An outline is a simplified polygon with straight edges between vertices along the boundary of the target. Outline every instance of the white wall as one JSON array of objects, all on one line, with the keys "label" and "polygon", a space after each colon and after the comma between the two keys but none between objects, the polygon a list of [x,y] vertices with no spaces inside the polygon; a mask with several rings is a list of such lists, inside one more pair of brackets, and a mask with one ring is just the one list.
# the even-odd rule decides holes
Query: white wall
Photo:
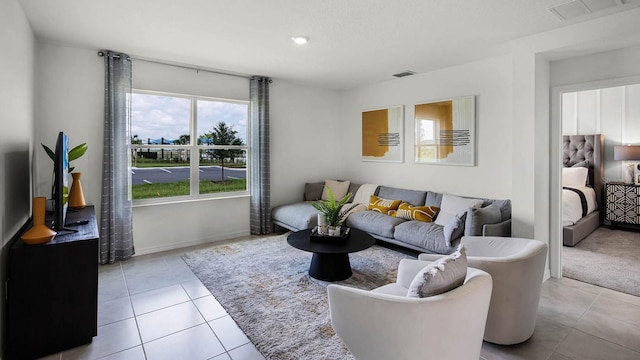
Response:
[{"label": "white wall", "polygon": [[[99,204],[101,196],[102,147],[103,137],[103,98],[104,86],[103,61],[94,51],[61,46],[38,42],[37,47],[36,72],[37,99],[36,114],[36,139],[35,150],[36,170],[35,175],[37,196],[51,197],[53,164],[40,145],[45,144],[53,149],[59,132],[64,131],[69,137],[70,148],[86,141],[88,149],[85,155],[71,163],[75,170],[82,173],[83,193],[88,204]],[[100,212],[98,206],[95,212]]]},{"label": "white wall", "polygon": [[613,155],[614,146],[630,144],[640,144],[640,94],[640,83],[635,85],[617,86],[598,89],[564,93],[562,97],[562,117],[563,135],[584,134],[603,134],[605,139],[604,156],[604,175],[607,181],[622,181],[622,174],[623,162],[614,160]]},{"label": "white wall", "polygon": [[613,50],[600,52],[593,54],[568,58],[551,62],[551,86],[559,86],[592,82],[640,75],[640,46],[631,46]]},{"label": "white wall", "polygon": [[34,74],[35,41],[34,36],[21,7],[16,0],[2,0],[0,4],[0,47],[2,54],[0,58],[0,137],[0,224],[1,249],[0,262],[0,323],[0,355],[4,352],[5,342],[5,289],[7,254],[10,241],[27,221],[31,214],[31,200],[33,191],[32,174],[32,161],[34,141],[34,109],[35,97]]},{"label": "white wall", "polygon": [[[510,118],[512,102],[511,91],[511,56],[502,56],[360,88],[344,92],[341,101],[343,134],[341,148],[344,178],[363,183],[373,183],[412,189],[427,190],[463,195],[503,199],[512,196],[511,175],[511,122]],[[429,164],[415,164],[414,159],[414,105],[431,101],[468,95],[476,95],[476,138],[477,142],[476,159],[477,166],[452,166]],[[361,115],[364,110],[384,107],[403,104],[405,111],[404,123],[405,161],[401,163],[361,162]]]},{"label": "white wall", "polygon": [[286,81],[275,79],[270,89],[271,183],[272,206],[303,200],[304,183],[343,178],[344,152],[340,141],[346,130],[341,121],[339,109],[340,97],[337,92],[297,85]]}]

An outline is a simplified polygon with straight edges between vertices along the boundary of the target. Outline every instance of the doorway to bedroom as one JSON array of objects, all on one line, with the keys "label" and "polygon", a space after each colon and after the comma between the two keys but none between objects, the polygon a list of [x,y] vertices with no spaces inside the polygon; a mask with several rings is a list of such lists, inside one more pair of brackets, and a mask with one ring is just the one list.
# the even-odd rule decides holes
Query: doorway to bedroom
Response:
[{"label": "doorway to bedroom", "polygon": [[[559,101],[560,119],[563,139],[562,186],[570,190],[562,190],[562,233],[564,246],[561,251],[562,276],[635,295],[640,297],[640,216],[640,185],[635,184],[636,177],[640,174],[640,159],[620,155],[620,146],[640,145],[640,78],[610,80],[555,89],[553,101]],[[591,156],[591,162],[566,161],[570,153],[590,151],[587,140],[586,145],[570,143],[569,139],[581,138],[576,135],[602,135],[601,159]],[[633,182],[625,178],[624,170],[628,167],[634,167]],[[586,186],[585,194],[579,195],[572,187]],[[612,223],[608,219],[618,220],[623,217],[627,223]],[[595,204],[591,203],[590,196],[594,196]],[[590,150],[598,150],[596,146]],[[586,184],[576,184],[582,181]]]}]

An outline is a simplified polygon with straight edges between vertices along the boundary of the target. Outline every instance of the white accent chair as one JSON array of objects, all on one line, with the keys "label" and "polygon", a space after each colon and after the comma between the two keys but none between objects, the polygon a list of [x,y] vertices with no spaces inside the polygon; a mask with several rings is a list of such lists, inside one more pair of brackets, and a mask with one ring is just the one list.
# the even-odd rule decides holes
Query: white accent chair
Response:
[{"label": "white accent chair", "polygon": [[[543,279],[547,255],[547,244],[537,240],[505,237],[464,236],[461,241],[466,250],[468,266],[481,269],[491,274],[493,281],[493,288],[484,337],[486,341],[497,344],[506,345],[518,344],[529,339],[534,332],[539,304],[540,292]],[[419,260],[434,261],[445,255],[425,254],[419,254]]]},{"label": "white accent chair", "polygon": [[485,272],[477,269],[468,268],[464,284],[454,290],[435,296],[424,298],[415,298],[405,296],[414,276],[429,263],[410,259],[403,259],[399,266],[397,282],[369,291],[334,284],[328,285],[328,295],[332,324],[334,329],[356,359],[369,360],[386,360],[449,359],[453,360],[478,359],[480,354],[484,329],[492,287],[491,276]]}]

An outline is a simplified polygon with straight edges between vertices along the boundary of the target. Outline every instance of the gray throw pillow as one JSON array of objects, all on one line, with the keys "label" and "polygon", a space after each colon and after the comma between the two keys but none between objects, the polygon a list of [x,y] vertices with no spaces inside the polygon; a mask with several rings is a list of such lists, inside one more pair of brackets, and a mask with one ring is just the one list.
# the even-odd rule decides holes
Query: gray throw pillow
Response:
[{"label": "gray throw pillow", "polygon": [[478,209],[470,208],[467,212],[464,234],[466,236],[481,236],[484,224],[493,224],[501,222],[502,218],[500,207],[495,204],[494,204]]},{"label": "gray throw pillow", "polygon": [[444,226],[443,232],[446,245],[450,247],[452,242],[457,239],[461,238],[465,231],[465,222],[467,215],[467,211],[462,211],[450,219]]},{"label": "gray throw pillow", "polygon": [[305,185],[304,200],[307,201],[315,201],[320,200],[323,191],[324,185],[323,181],[318,183],[306,183]]},{"label": "gray throw pillow", "polygon": [[465,279],[467,271],[467,262],[466,251],[461,243],[456,252],[432,262],[420,271],[413,279],[407,293],[407,297],[411,297],[422,298],[441,294],[452,290],[462,285]]}]

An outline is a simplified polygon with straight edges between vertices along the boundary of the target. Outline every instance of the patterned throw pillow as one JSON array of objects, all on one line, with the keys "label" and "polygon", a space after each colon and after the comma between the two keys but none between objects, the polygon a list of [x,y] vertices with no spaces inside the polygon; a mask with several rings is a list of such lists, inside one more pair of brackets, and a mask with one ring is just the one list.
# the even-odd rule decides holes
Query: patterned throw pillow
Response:
[{"label": "patterned throw pillow", "polygon": [[368,206],[368,210],[376,211],[385,214],[391,215],[389,211],[393,211],[397,210],[402,200],[391,200],[382,198],[372,195],[370,198],[370,202]]},{"label": "patterned throw pillow", "polygon": [[402,202],[395,213],[395,217],[400,218],[407,220],[416,220],[426,222],[431,222],[437,212],[438,212],[439,208],[434,206],[415,206],[405,202]]}]

